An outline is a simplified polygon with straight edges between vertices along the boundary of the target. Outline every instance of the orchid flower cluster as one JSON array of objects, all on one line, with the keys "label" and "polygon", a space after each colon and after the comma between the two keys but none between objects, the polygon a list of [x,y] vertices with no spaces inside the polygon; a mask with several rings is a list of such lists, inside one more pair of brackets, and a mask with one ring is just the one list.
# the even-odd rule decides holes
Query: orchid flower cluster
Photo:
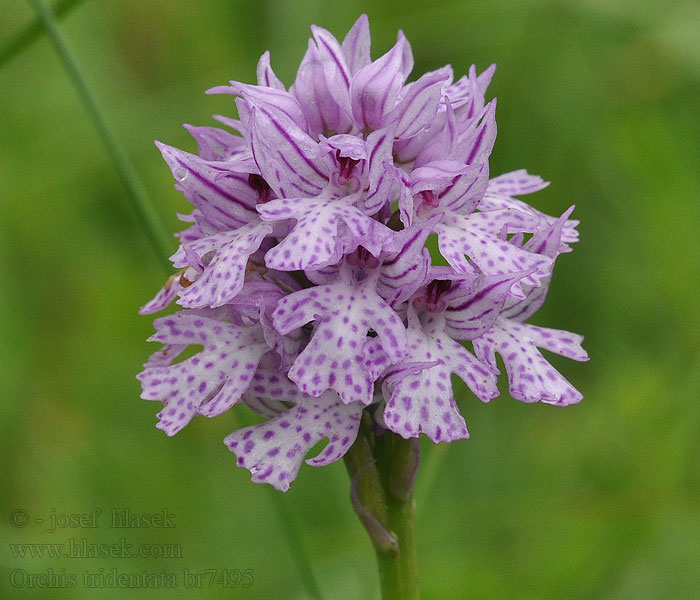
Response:
[{"label": "orchid flower cluster", "polygon": [[[235,82],[208,92],[234,95],[239,118],[214,117],[227,128],[185,126],[198,143],[197,155],[156,142],[193,212],[180,218],[191,226],[177,235],[181,246],[170,259],[178,271],[140,312],[149,314],[166,308],[176,297],[181,311],[155,319],[153,340],[165,346],[150,357],[139,377],[145,399],[163,402],[157,427],[174,436],[196,415],[213,417],[243,403],[266,421],[232,432],[224,441],[253,479],[286,492],[311,448],[327,438],[326,446],[306,463],[322,466],[340,459],[354,442],[363,412],[369,413],[374,427],[411,439],[425,433],[435,444],[468,437],[467,427],[453,396],[451,375],[456,374],[484,403],[497,396],[498,353],[507,371],[510,393],[516,400],[566,405],[580,401],[582,395],[541,356],[540,348],[580,361],[588,359],[578,335],[526,323],[543,304],[556,258],[578,239],[570,208],[557,218],[543,214],[516,197],[542,190],[548,183],[522,170],[489,179],[489,158],[496,136],[495,99],[486,104],[485,93],[496,67],[454,79],[450,65],[406,83],[413,66],[411,47],[401,31],[389,52],[372,62],[368,18],[363,14],[340,44],[327,30],[316,26],[293,85],[288,90],[273,72],[267,51],[258,62],[256,85]],[[435,266],[426,245],[432,235],[447,266]],[[202,348],[185,360],[176,359],[191,346]]]}]

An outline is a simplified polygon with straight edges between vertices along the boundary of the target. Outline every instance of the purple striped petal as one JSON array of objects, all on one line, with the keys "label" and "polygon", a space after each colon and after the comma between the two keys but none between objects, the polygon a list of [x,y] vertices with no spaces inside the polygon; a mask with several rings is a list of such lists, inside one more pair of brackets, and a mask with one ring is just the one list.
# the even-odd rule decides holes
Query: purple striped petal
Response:
[{"label": "purple striped petal", "polygon": [[484,71],[481,75],[477,76],[475,66],[471,65],[468,76],[464,76],[458,81],[444,90],[445,99],[449,99],[455,108],[459,108],[466,118],[470,119],[483,110],[485,103],[484,97],[487,88],[495,71],[496,65],[492,65]]},{"label": "purple striped petal", "polygon": [[392,150],[394,134],[393,126],[372,132],[367,138],[366,145],[367,158],[365,165],[367,184],[367,195],[363,198],[361,208],[367,215],[375,215],[388,201],[392,201],[395,188],[395,179],[387,170],[385,164],[392,162]]},{"label": "purple striped petal", "polygon": [[411,192],[411,183],[409,175],[403,170],[386,161],[384,165],[386,173],[394,179],[395,185],[395,196],[398,196],[397,204],[401,221],[405,228],[410,226],[414,223],[416,204],[413,194]]},{"label": "purple striped petal", "polygon": [[406,139],[414,136],[430,125],[437,111],[443,84],[449,77],[449,73],[444,69],[423,75],[416,81],[405,86],[398,95],[396,106],[386,117],[388,122],[396,121],[395,139]]},{"label": "purple striped petal", "polygon": [[463,163],[444,160],[446,161],[435,161],[415,169],[410,173],[411,187],[411,191],[415,194],[421,191],[430,190],[441,190],[456,177],[474,169]]},{"label": "purple striped petal", "polygon": [[403,31],[399,29],[397,36],[397,43],[402,43],[402,52],[400,68],[404,76],[404,81],[410,74],[414,65],[414,61],[411,47]]},{"label": "purple striped petal", "polygon": [[161,143],[155,142],[178,183],[175,187],[184,194],[188,201],[194,205],[208,222],[220,230],[234,229],[246,224],[256,215],[255,206],[258,200],[258,194],[248,184],[248,173],[241,173],[229,170],[225,163],[207,161],[199,157]]},{"label": "purple striped petal", "polygon": [[346,85],[336,83],[336,80],[344,81],[342,77],[337,71],[337,67],[324,61],[324,55],[315,44],[313,40],[309,40],[307,52],[299,67],[295,81],[290,91],[299,102],[306,115],[309,125],[309,130],[316,135],[331,131],[345,132],[350,130],[352,126],[352,121],[349,114],[349,96]]},{"label": "purple striped petal", "polygon": [[571,248],[563,242],[564,233],[566,229],[567,224],[571,222],[568,218],[572,213],[575,207],[573,205],[563,213],[563,215],[554,221],[547,227],[535,231],[531,239],[524,244],[523,248],[531,252],[548,256],[554,259],[561,253],[570,252]]},{"label": "purple striped petal", "polygon": [[412,198],[407,203],[405,197],[399,196],[398,205],[403,217],[403,213],[413,212],[408,218],[410,224],[417,215],[421,220],[448,211],[451,204],[463,210],[470,204],[476,205],[481,197],[481,191],[489,177],[481,176],[481,167],[465,165],[452,161],[434,161],[411,171],[410,177],[410,188]]},{"label": "purple striped petal", "polygon": [[[484,90],[479,87],[475,69],[471,67],[470,78],[463,78],[453,85],[443,88],[441,101],[434,119],[428,130],[406,140],[398,140],[394,148],[397,158],[404,163],[415,160],[415,167],[421,166],[433,160],[456,160],[464,163],[469,153],[465,144],[471,132],[472,138],[477,116],[484,110]],[[457,136],[462,136],[458,142]]]},{"label": "purple striped petal", "polygon": [[248,152],[248,144],[244,138],[219,128],[202,126],[201,128],[186,124],[182,126],[194,137],[198,145],[198,155],[205,160],[214,161],[226,161],[239,156]]},{"label": "purple striped petal", "polygon": [[[481,94],[485,94],[486,90],[490,84],[497,67],[496,64],[492,64],[477,77],[478,86]],[[471,68],[470,71],[471,74]]]},{"label": "purple striped petal", "polygon": [[472,166],[467,172],[455,177],[450,183],[438,196],[438,208],[433,210],[446,210],[465,215],[471,214],[482,199],[488,183],[488,162]]},{"label": "purple striped petal", "polygon": [[298,127],[305,132],[309,131],[308,123],[304,111],[296,98],[290,92],[272,87],[261,87],[234,81],[230,81],[230,87],[223,86],[210,89],[207,93],[227,93],[241,96],[251,108],[266,109],[272,113],[285,115]]},{"label": "purple striped petal", "polygon": [[406,59],[404,53],[407,43],[404,36],[400,36],[394,47],[383,56],[359,70],[352,79],[350,90],[352,113],[356,125],[361,129],[367,128],[380,129],[384,124],[385,115],[393,109],[395,102],[406,76],[402,70],[405,66]]},{"label": "purple striped petal", "polygon": [[475,121],[474,125],[468,128],[465,132],[460,135],[456,150],[451,158],[459,162],[463,162],[469,164],[481,163],[487,160],[493,148],[497,133],[497,129],[495,117],[496,99],[493,99],[485,108],[480,116]]},{"label": "purple striped petal", "polygon": [[429,252],[424,246],[428,237],[432,232],[434,226],[440,219],[442,215],[436,215],[430,219],[414,226],[402,230],[396,234],[395,241],[398,251],[386,255],[383,259],[378,280],[377,291],[394,307],[411,297],[425,281],[427,273],[432,261]]},{"label": "purple striped petal", "polygon": [[328,184],[329,162],[319,155],[317,143],[285,115],[271,111],[266,108],[254,109],[251,119],[251,133],[253,153],[261,175],[278,197],[315,196]]},{"label": "purple striped petal", "polygon": [[351,112],[349,88],[350,90],[351,73],[340,45],[333,35],[322,27],[312,26],[312,32],[318,47],[319,55],[328,89],[328,92],[340,111],[340,118],[335,123],[327,122],[327,128],[338,132],[349,131],[352,123],[350,118]]},{"label": "purple striped petal", "polygon": [[418,148],[418,152],[415,158],[415,162],[414,167],[419,167],[436,160],[443,160],[452,159],[453,152],[457,141],[459,132],[457,128],[457,123],[455,113],[449,100],[445,101],[445,109],[442,120],[439,117],[435,119],[426,133],[430,134],[430,138],[423,141],[422,145]]},{"label": "purple striped petal", "polygon": [[333,156],[339,151],[341,156],[364,162],[367,158],[368,152],[368,142],[354,135],[342,134],[338,134],[326,139],[323,135],[319,136],[320,140],[319,147]]},{"label": "purple striped petal", "polygon": [[283,91],[286,89],[284,85],[275,74],[270,63],[270,51],[265,51],[260,58],[257,67],[257,76],[258,86],[268,87]]},{"label": "purple striped petal", "polygon": [[509,275],[487,276],[480,276],[470,295],[451,301],[446,296],[445,329],[446,333],[456,340],[471,340],[489,331],[501,312],[509,294],[510,289],[514,283],[529,275],[531,270]]},{"label": "purple striped petal", "polygon": [[[431,160],[423,160],[419,163],[416,158],[427,148],[430,143],[444,129],[447,116],[445,111],[438,110],[432,122],[429,126],[427,130],[422,131],[410,138],[397,140],[394,145],[394,154],[397,162],[404,164],[411,165],[415,162],[415,166],[421,166]],[[437,158],[445,158],[445,153],[441,151],[435,153]]]},{"label": "purple striped petal", "polygon": [[353,75],[371,62],[370,51],[371,42],[368,18],[366,14],[362,14],[355,23],[346,36],[342,43],[342,51],[346,61],[349,71]]}]

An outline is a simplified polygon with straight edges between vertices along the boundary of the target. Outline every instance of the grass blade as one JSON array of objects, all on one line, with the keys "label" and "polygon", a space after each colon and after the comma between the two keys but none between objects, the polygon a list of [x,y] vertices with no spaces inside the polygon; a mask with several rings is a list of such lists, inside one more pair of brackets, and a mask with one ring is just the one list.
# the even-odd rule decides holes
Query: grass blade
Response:
[{"label": "grass blade", "polygon": [[172,269],[167,257],[170,255],[173,242],[166,232],[135,169],[123,148],[114,134],[99,106],[95,97],[81,73],[51,10],[43,0],[28,0],[33,6],[39,18],[47,32],[58,54],[88,113],[114,162],[118,172],[128,191],[139,222],[144,229],[150,243],[164,269],[169,273]]},{"label": "grass blade", "polygon": [[432,450],[426,457],[419,471],[416,493],[416,504],[417,518],[421,519],[424,511],[424,507],[428,505],[430,496],[436,486],[441,470],[449,449],[449,444],[440,444],[430,449]]},{"label": "grass blade", "polygon": [[308,592],[313,599],[318,600],[322,599],[321,592],[310,565],[310,561],[304,545],[302,543],[301,536],[295,524],[295,520],[287,504],[288,500],[278,491],[270,486],[266,485],[273,506],[278,515],[280,523],[282,526],[289,545],[292,550],[292,555]]}]

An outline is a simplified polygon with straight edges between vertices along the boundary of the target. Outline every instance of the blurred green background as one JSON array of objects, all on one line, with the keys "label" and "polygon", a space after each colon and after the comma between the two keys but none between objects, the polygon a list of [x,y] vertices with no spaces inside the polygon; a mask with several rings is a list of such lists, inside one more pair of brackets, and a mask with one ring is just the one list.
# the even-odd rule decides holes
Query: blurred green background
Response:
[{"label": "blurred green background", "polygon": [[[546,213],[559,214],[574,203],[582,237],[572,254],[560,257],[549,298],[534,323],[583,333],[591,363],[551,359],[584,394],[583,403],[566,409],[517,403],[505,394],[485,406],[456,386],[472,439],[445,447],[424,446],[425,473],[418,483],[418,543],[423,598],[610,599],[700,599],[700,113],[700,4],[693,1],[582,0],[423,2],[373,1],[87,0],[60,21],[85,76],[141,176],[169,232],[181,230],[174,213],[189,211],[152,141],[156,139],[194,152],[195,144],[180,124],[214,124],[209,114],[234,114],[232,97],[204,96],[204,90],[232,79],[254,82],[257,57],[269,48],[276,72],[289,86],[305,50],[311,23],[324,26],[341,38],[361,12],[369,13],[375,58],[392,46],[398,28],[405,30],[416,57],[414,76],[451,62],[457,74],[499,64],[488,97],[497,96],[499,134],[490,164],[493,175],[523,167],[554,183],[528,200]],[[0,598],[309,598],[268,489],[251,483],[222,442],[242,416],[234,411],[213,419],[198,418],[171,440],[154,427],[159,404],[140,400],[136,374],[156,345],[146,343],[152,320],[136,311],[161,285],[164,275],[129,204],[126,191],[47,38],[43,37],[0,67],[0,456]],[[371,545],[350,507],[345,467],[339,463],[319,470],[305,466],[283,502],[294,520],[325,599],[376,599],[378,583]],[[16,557],[8,544],[89,542],[112,543],[123,537],[132,544],[181,544],[182,558],[67,559]],[[115,567],[119,573],[177,573],[178,589],[86,589],[82,572],[110,574]],[[184,589],[183,570],[253,569],[253,587]],[[35,19],[30,4],[17,0],[0,0],[0,51]],[[110,529],[110,509],[152,514],[167,508],[177,526],[169,529]],[[46,531],[51,514],[88,512],[103,510],[99,528]],[[78,575],[74,590],[27,588],[15,571]],[[12,527],[10,513],[24,509],[31,520],[26,528]]]}]

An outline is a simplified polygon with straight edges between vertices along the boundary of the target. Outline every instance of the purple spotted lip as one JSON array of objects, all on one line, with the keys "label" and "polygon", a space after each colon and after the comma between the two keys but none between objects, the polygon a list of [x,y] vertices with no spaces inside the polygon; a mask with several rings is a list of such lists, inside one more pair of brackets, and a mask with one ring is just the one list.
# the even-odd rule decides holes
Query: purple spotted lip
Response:
[{"label": "purple spotted lip", "polygon": [[[287,491],[311,447],[327,438],[323,451],[305,462],[318,467],[340,459],[354,442],[363,410],[369,407],[376,424],[409,439],[423,433],[436,443],[468,438],[467,428],[453,395],[450,375],[456,374],[482,402],[498,396],[496,352],[504,359],[511,395],[518,400],[565,405],[581,401],[582,395],[544,359],[539,347],[579,361],[588,359],[578,335],[525,323],[544,303],[556,258],[579,239],[570,208],[559,218],[547,216],[516,197],[542,190],[548,183],[522,170],[490,178],[488,160],[496,137],[495,100],[484,101],[495,66],[477,75],[475,67],[456,81],[449,65],[406,83],[413,66],[411,47],[401,31],[392,50],[371,62],[368,18],[363,14],[340,44],[329,32],[316,26],[293,85],[287,90],[273,72],[267,52],[258,61],[257,86],[236,82],[209,91],[234,95],[239,118],[215,117],[225,128],[186,126],[199,145],[196,155],[156,142],[193,211],[182,218],[190,227],[178,234],[180,248],[170,259],[178,271],[140,312],[151,313],[165,309],[174,299],[183,309],[154,321],[156,334],[149,339],[165,346],[151,356],[140,376],[144,399],[162,401],[158,427],[173,436],[196,415],[214,417],[242,403],[267,421],[232,432],[224,441],[255,480]],[[448,266],[435,266],[425,243],[433,235]],[[176,360],[190,345],[203,348],[185,360]]]}]

